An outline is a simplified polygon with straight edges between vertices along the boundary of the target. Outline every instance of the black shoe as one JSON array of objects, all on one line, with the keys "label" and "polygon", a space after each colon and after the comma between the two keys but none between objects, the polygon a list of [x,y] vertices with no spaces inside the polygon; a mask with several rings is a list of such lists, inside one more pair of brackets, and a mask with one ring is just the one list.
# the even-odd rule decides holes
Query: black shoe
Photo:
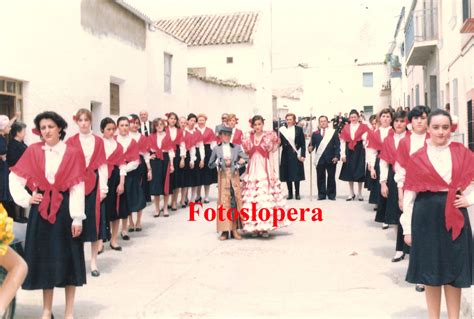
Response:
[{"label": "black shoe", "polygon": [[389,228],[389,226],[390,225],[386,224],[382,226],[382,229],[385,230]]},{"label": "black shoe", "polygon": [[130,228],[129,227],[128,232],[134,232],[135,230],[135,228]]},{"label": "black shoe", "polygon": [[177,211],[177,208],[171,208],[171,211]]},{"label": "black shoe", "polygon": [[206,204],[210,203],[211,202],[207,199],[205,199],[204,202]]},{"label": "black shoe", "polygon": [[291,193],[289,196],[288,194],[287,200],[292,200],[293,199],[293,195]]},{"label": "black shoe", "polygon": [[301,198],[299,194],[298,193],[295,197],[296,200],[300,200]]},{"label": "black shoe", "polygon": [[171,209],[171,205],[168,205],[168,209]]},{"label": "black shoe", "polygon": [[99,270],[93,270],[92,272],[91,270],[91,275],[94,277],[99,277],[100,275],[100,274]]},{"label": "black shoe", "polygon": [[416,284],[416,286],[415,290],[418,292],[424,292],[425,290],[425,289],[424,285],[420,284]]},{"label": "black shoe", "polygon": [[123,235],[122,233],[121,236],[122,239],[127,241],[130,240],[130,236],[129,238],[128,234]]},{"label": "black shoe", "polygon": [[351,201],[355,200],[355,195],[354,195],[351,197],[346,198],[346,201]]},{"label": "black shoe", "polygon": [[200,197],[194,200],[196,201],[193,202],[198,203],[202,203],[202,197]]},{"label": "black shoe", "polygon": [[137,227],[136,230],[136,232],[141,232],[142,230],[142,228],[141,227]]},{"label": "black shoe", "polygon": [[113,250],[118,251],[122,251],[122,247],[121,246],[117,246],[115,247],[111,245],[113,244],[110,244],[110,248]]},{"label": "black shoe", "polygon": [[328,199],[332,201],[335,201],[337,199],[335,198],[329,197]]},{"label": "black shoe", "polygon": [[323,197],[318,197],[318,200],[325,200],[327,198]]},{"label": "black shoe", "polygon": [[183,204],[182,203],[181,208],[186,208],[187,206],[187,204]]},{"label": "black shoe", "polygon": [[391,262],[399,262],[403,260],[404,260],[405,256],[405,253],[403,253],[400,257],[394,258],[392,258]]}]

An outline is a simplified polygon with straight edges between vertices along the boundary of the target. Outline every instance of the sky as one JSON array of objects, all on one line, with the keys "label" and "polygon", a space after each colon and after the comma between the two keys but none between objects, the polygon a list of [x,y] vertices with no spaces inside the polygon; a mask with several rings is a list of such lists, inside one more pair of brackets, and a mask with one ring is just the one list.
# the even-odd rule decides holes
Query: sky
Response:
[{"label": "sky", "polygon": [[272,12],[273,67],[274,87],[291,87],[301,83],[301,71],[294,67],[300,63],[307,63],[312,69],[310,73],[326,73],[354,64],[355,58],[360,62],[369,62],[382,61],[393,37],[400,12],[403,6],[411,5],[411,0],[298,0],[126,0],[132,5],[146,14],[153,19],[200,14],[209,14],[256,10]]}]

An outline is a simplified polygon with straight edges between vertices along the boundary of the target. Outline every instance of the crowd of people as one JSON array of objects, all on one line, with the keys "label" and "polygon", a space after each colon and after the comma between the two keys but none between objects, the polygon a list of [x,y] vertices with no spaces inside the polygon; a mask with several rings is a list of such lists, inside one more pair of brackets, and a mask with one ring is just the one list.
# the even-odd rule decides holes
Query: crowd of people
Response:
[{"label": "crowd of people", "polygon": [[[430,317],[439,317],[441,289],[444,285],[449,315],[459,314],[461,288],[468,287],[472,284],[472,234],[466,208],[474,203],[473,181],[474,166],[472,153],[461,144],[449,140],[453,124],[449,112],[418,106],[408,111],[384,109],[367,121],[356,109],[345,115],[338,114],[330,121],[327,116],[320,115],[307,143],[304,129],[298,125],[295,114],[286,114],[284,126],[264,132],[265,119],[259,115],[253,116],[245,133],[237,127],[238,120],[235,114],[222,114],[222,122],[213,129],[208,126],[206,114],[179,116],[172,112],[150,121],[146,111],[114,119],[107,117],[100,121],[101,137],[92,132],[92,113],[86,109],[79,109],[72,120],[80,132],[66,139],[67,121],[56,112],[42,112],[35,117],[33,131],[42,141],[27,146],[23,143],[27,125],[0,116],[0,151],[2,168],[1,201],[11,217],[20,222],[27,222],[24,256],[28,270],[23,285],[24,290],[43,290],[43,318],[52,318],[53,291],[55,287],[64,287],[66,295],[65,318],[73,318],[75,289],[86,283],[84,243],[91,242],[90,275],[99,278],[99,255],[105,251],[105,241],[112,251],[122,251],[120,240],[131,241],[133,232],[142,232],[143,211],[148,203],[154,202],[154,217],[169,217],[170,213],[194,203],[209,204],[211,185],[217,184],[218,194],[216,205],[239,211],[243,208],[285,208],[287,200],[301,200],[300,184],[305,178],[304,164],[307,152],[312,153],[317,175],[318,200],[336,200],[336,166],[342,162],[339,179],[348,182],[349,190],[347,201],[364,201],[362,191],[365,186],[370,192],[369,203],[374,204],[375,221],[382,223],[382,229],[394,228],[397,233],[393,262],[400,262],[410,253],[406,281],[419,285],[417,290],[425,290]],[[217,221],[218,240],[242,239],[242,235],[269,237],[272,230],[289,225],[288,219],[279,218],[277,226],[269,220],[241,220],[237,214]],[[280,150],[282,155],[277,168],[275,156]],[[0,298],[0,313],[6,307]],[[25,269],[20,259],[11,256]],[[4,264],[5,257],[0,256],[0,263]],[[281,186],[286,182],[287,192]]]}]

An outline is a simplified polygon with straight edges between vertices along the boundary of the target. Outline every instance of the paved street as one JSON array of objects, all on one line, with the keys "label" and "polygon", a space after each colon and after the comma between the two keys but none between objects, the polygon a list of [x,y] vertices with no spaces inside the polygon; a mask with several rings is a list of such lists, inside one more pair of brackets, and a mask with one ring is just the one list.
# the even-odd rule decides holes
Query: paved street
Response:
[{"label": "paved street", "polygon": [[[375,214],[367,202],[345,202],[348,186],[338,183],[339,196],[337,202],[309,200],[309,182],[303,183],[304,200],[287,202],[294,207],[321,207],[324,213],[324,222],[296,222],[287,228],[275,231],[269,239],[246,238],[242,241],[230,240],[222,243],[216,239],[215,224],[201,219],[197,222],[188,222],[188,211],[182,209],[167,218],[152,219],[153,208],[146,208],[143,233],[133,233],[131,242],[122,242],[125,250],[118,252],[107,249],[99,259],[101,274],[99,278],[88,277],[88,284],[77,291],[76,318],[321,318],[344,317],[397,318],[426,317],[424,296],[403,280],[408,262],[390,263],[394,251],[395,235],[393,229],[383,231],[373,220]],[[37,318],[41,312],[42,295],[40,291],[31,292],[19,291],[18,296],[18,318]],[[56,289],[54,311],[56,317],[62,317],[64,308],[63,290]],[[464,316],[471,309],[464,303]],[[444,304],[442,310],[445,317],[446,313]],[[470,297],[470,290],[464,293]]]}]

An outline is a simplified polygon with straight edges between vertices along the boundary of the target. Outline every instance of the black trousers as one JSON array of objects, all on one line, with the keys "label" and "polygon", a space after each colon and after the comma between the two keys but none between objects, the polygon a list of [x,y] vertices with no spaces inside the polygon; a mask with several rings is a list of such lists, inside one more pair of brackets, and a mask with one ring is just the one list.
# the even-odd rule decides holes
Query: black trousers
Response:
[{"label": "black trousers", "polygon": [[[316,167],[317,178],[318,196],[319,199],[323,199],[327,197],[331,199],[335,199],[336,195],[336,182],[335,178],[336,168],[336,164],[330,163],[326,163],[322,164],[318,164]],[[325,178],[327,173],[327,179]]]}]

